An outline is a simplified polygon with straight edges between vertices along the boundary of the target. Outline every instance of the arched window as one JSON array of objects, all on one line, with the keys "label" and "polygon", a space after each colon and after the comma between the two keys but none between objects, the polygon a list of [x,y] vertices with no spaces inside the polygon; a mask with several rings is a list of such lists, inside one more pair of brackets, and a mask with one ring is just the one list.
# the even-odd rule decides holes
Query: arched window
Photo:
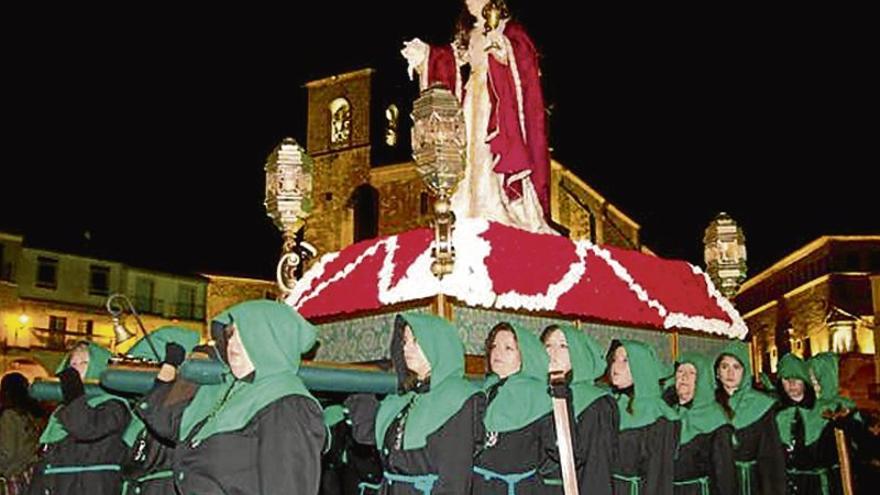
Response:
[{"label": "arched window", "polygon": [[385,115],[386,122],[385,135],[385,143],[390,147],[396,146],[398,142],[398,130],[399,110],[397,106],[392,104],[386,108]]},{"label": "arched window", "polygon": [[379,193],[375,188],[368,184],[364,184],[355,189],[349,201],[348,206],[353,212],[353,242],[356,242],[377,237],[379,233]]},{"label": "arched window", "polygon": [[337,98],[330,103],[329,108],[331,119],[331,145],[338,146],[349,144],[351,137],[351,107],[348,101],[344,98]]}]

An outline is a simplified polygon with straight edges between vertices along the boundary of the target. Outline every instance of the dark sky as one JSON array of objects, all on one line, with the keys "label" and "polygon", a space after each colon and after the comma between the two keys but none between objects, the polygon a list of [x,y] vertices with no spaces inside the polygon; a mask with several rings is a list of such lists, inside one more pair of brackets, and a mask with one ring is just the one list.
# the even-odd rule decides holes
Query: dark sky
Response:
[{"label": "dark sky", "polygon": [[[403,40],[416,36],[435,43],[447,40],[458,9],[456,2],[384,0],[380,2],[328,2],[259,14],[217,9],[193,14],[174,12],[126,14],[95,13],[94,20],[69,21],[63,13],[20,21],[4,56],[3,145],[0,154],[0,228],[21,230],[33,244],[80,248],[85,230],[91,233],[90,249],[105,256],[163,269],[267,276],[273,271],[281,241],[262,208],[264,157],[284,135],[305,141],[305,81],[367,66],[403,75],[404,65],[397,53]],[[643,242],[661,255],[701,263],[702,230],[718,211],[727,211],[746,228],[752,274],[822,234],[880,233],[876,146],[876,83],[868,62],[876,59],[856,32],[827,18],[791,24],[704,13],[704,21],[631,12],[613,17],[597,12],[563,10],[575,2],[509,1],[542,53],[545,94],[552,111],[550,132],[554,155],[641,225]]]}]

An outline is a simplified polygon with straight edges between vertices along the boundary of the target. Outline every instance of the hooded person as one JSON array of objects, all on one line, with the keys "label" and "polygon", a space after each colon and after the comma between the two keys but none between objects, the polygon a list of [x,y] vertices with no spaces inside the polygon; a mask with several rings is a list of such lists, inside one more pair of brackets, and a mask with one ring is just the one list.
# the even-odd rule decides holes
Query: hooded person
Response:
[{"label": "hooded person", "polygon": [[[329,446],[324,453],[321,484],[321,495],[345,494],[370,495],[378,494],[382,478],[381,462],[375,444],[375,436],[372,429],[378,404],[373,394],[362,393],[349,395],[342,404],[332,405],[324,408],[324,421],[330,434]],[[358,412],[372,411],[372,417],[367,419],[356,417],[351,408]],[[369,432],[360,431],[360,427],[366,423],[370,426]]]},{"label": "hooded person", "polygon": [[714,367],[716,376],[716,399],[724,410],[734,428],[734,454],[737,470],[739,493],[746,495],[772,495],[785,493],[785,455],[775,422],[776,400],[769,395],[752,388],[753,374],[749,357],[749,348],[746,343],[737,341],[730,344],[721,351],[715,361]]},{"label": "hooded person", "polygon": [[[196,386],[178,378],[172,387],[157,387],[138,404],[136,411],[151,430],[159,437],[174,444],[172,464],[176,491],[184,494],[233,493],[270,495],[284,493],[317,494],[319,486],[321,452],[326,436],[321,407],[297,375],[302,354],[314,346],[316,334],[314,327],[287,305],[267,300],[254,300],[235,305],[214,318],[211,328],[220,355],[230,368],[222,383]],[[163,369],[158,377],[163,380]]]},{"label": "hooded person", "polygon": [[[172,466],[172,444],[159,438],[150,432],[139,418],[135,416],[123,434],[123,441],[130,451],[122,467],[124,481],[122,491],[123,495],[133,494],[146,495],[175,494]],[[167,326],[161,327],[150,333],[149,340],[143,336],[126,352],[129,357],[178,365],[182,362],[184,357],[199,343],[200,337],[198,332],[180,327]],[[171,385],[156,379],[154,387],[167,387]]]},{"label": "hooded person", "polygon": [[677,412],[682,420],[678,454],[675,460],[675,472],[674,491],[675,495],[736,495],[736,471],[733,453],[733,430],[723,409],[716,401],[714,376],[710,359],[698,353],[684,353],[677,361],[674,385],[667,390],[667,401]]},{"label": "hooded person", "polygon": [[847,437],[851,440],[856,436],[852,434],[856,429],[849,423],[857,421],[851,413],[838,420],[832,421],[826,416],[840,411],[855,412],[855,403],[839,395],[837,356],[831,353],[821,353],[805,362],[795,355],[787,354],[779,361],[778,372],[783,406],[775,416],[781,439],[786,448],[786,464],[788,488],[790,493],[826,495],[843,493],[834,430],[836,425],[851,434]]},{"label": "hooded person", "polygon": [[652,348],[643,343],[630,340],[613,340],[607,355],[608,364],[606,376],[612,387],[620,418],[616,459],[612,469],[614,493],[671,495],[673,491],[674,468],[673,461],[678,448],[680,424],[677,414],[663,401],[660,383],[663,374],[661,364]]},{"label": "hooded person", "polygon": [[63,400],[50,417],[47,425],[40,438],[44,453],[36,467],[30,489],[31,494],[61,494],[86,493],[98,495],[119,493],[121,485],[120,462],[126,450],[122,440],[122,435],[132,418],[126,400],[95,387],[96,393],[86,396],[84,382],[99,380],[101,373],[107,368],[111,352],[95,344],[84,341],[76,344],[58,367],[58,376],[61,384]]},{"label": "hooded person", "polygon": [[[482,435],[479,423],[483,400],[479,389],[464,378],[464,350],[455,327],[441,317],[423,314],[397,315],[391,337],[391,359],[398,378],[397,393],[388,394],[376,409],[372,398],[361,393],[344,401],[352,422],[352,437],[356,443],[373,443],[377,446],[382,463],[383,477],[379,491],[385,495],[410,494],[432,495],[470,493],[470,477],[475,443]],[[363,480],[360,484],[361,493],[372,493],[376,485]],[[372,433],[372,442],[367,438]]]},{"label": "hooded person", "polygon": [[5,484],[6,490],[12,495],[26,493],[33,473],[33,466],[38,461],[39,439],[47,415],[38,402],[31,398],[28,391],[29,383],[27,378],[19,372],[11,371],[3,375],[0,381],[0,484]]},{"label": "hooded person", "polygon": [[391,356],[398,378],[398,392],[385,397],[379,406],[375,419],[375,442],[379,449],[383,470],[382,493],[386,495],[408,494],[437,495],[468,494],[471,487],[470,476],[476,443],[482,434],[479,422],[483,399],[478,388],[464,378],[464,349],[455,327],[440,317],[422,314],[397,315],[391,339]]},{"label": "hooded person", "polygon": [[545,479],[558,478],[558,465],[551,460],[550,451],[557,448],[553,423],[551,399],[547,392],[548,356],[539,339],[530,331],[517,325],[503,322],[495,326],[488,335],[486,345],[490,373],[484,385],[487,403],[483,424],[486,435],[474,460],[474,494],[518,494],[561,493],[561,487],[544,483]]},{"label": "hooded person", "polygon": [[[608,391],[595,385],[595,380],[603,375],[605,368],[601,350],[595,339],[582,331],[568,325],[551,325],[543,331],[541,338],[550,358],[550,369],[566,372],[568,406],[572,419],[572,443],[574,452],[579,493],[599,495],[612,493],[611,468],[613,462],[619,425],[619,415],[616,403]],[[550,450],[553,460],[559,462],[556,448]],[[561,473],[554,480],[561,484]],[[550,482],[549,476],[544,482]]]}]

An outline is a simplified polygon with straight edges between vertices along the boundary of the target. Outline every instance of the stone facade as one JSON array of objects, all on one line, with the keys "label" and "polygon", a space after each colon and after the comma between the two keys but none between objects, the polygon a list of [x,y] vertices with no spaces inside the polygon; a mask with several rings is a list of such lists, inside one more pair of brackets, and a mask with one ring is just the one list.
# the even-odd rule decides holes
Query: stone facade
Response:
[{"label": "stone facade", "polygon": [[[374,163],[374,149],[381,140],[370,134],[386,132],[375,123],[383,121],[376,114],[385,112],[385,107],[377,101],[391,101],[386,96],[376,94],[376,85],[371,82],[376,74],[369,68],[308,83],[308,126],[307,149],[315,164],[313,193],[315,210],[307,221],[304,238],[315,246],[321,254],[340,250],[363,238],[363,232],[374,232],[379,235],[392,235],[416,228],[429,226],[433,213],[433,199],[422,183],[411,160],[385,164]],[[588,239],[600,244],[607,244],[632,249],[641,249],[639,226],[563,165],[554,161],[551,165],[551,218],[567,230],[572,239]],[[331,106],[342,98],[350,105],[350,140],[333,144]],[[400,139],[401,146],[409,145],[407,139]],[[401,124],[401,132],[408,132],[408,127]],[[358,222],[376,222],[366,227]],[[409,115],[402,115],[400,119],[409,119]]]},{"label": "stone facade", "polygon": [[275,299],[278,295],[278,287],[274,281],[208,274],[202,275],[208,279],[207,296],[207,309],[206,314],[208,321],[221,312],[229,307],[242,302],[255,299]]},{"label": "stone facade", "polygon": [[[736,306],[746,321],[759,358],[756,363],[761,371],[774,372],[777,360],[788,351],[806,357],[820,352],[833,351],[844,353],[875,354],[875,341],[872,329],[874,318],[871,302],[871,275],[880,272],[880,236],[852,236],[848,237],[822,237],[798,250],[766,270],[746,281],[735,298]],[[837,320],[843,320],[842,324],[834,325]]]}]

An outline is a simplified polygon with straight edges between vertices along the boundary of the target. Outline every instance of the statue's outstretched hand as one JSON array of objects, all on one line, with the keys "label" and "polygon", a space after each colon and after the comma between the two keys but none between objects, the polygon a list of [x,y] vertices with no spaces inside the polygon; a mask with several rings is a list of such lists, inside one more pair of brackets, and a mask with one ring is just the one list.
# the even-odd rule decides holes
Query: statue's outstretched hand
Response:
[{"label": "statue's outstretched hand", "polygon": [[413,74],[424,62],[428,55],[429,45],[417,38],[412,39],[412,40],[404,42],[404,46],[401,53],[408,63],[408,74],[411,81],[413,77]]}]

